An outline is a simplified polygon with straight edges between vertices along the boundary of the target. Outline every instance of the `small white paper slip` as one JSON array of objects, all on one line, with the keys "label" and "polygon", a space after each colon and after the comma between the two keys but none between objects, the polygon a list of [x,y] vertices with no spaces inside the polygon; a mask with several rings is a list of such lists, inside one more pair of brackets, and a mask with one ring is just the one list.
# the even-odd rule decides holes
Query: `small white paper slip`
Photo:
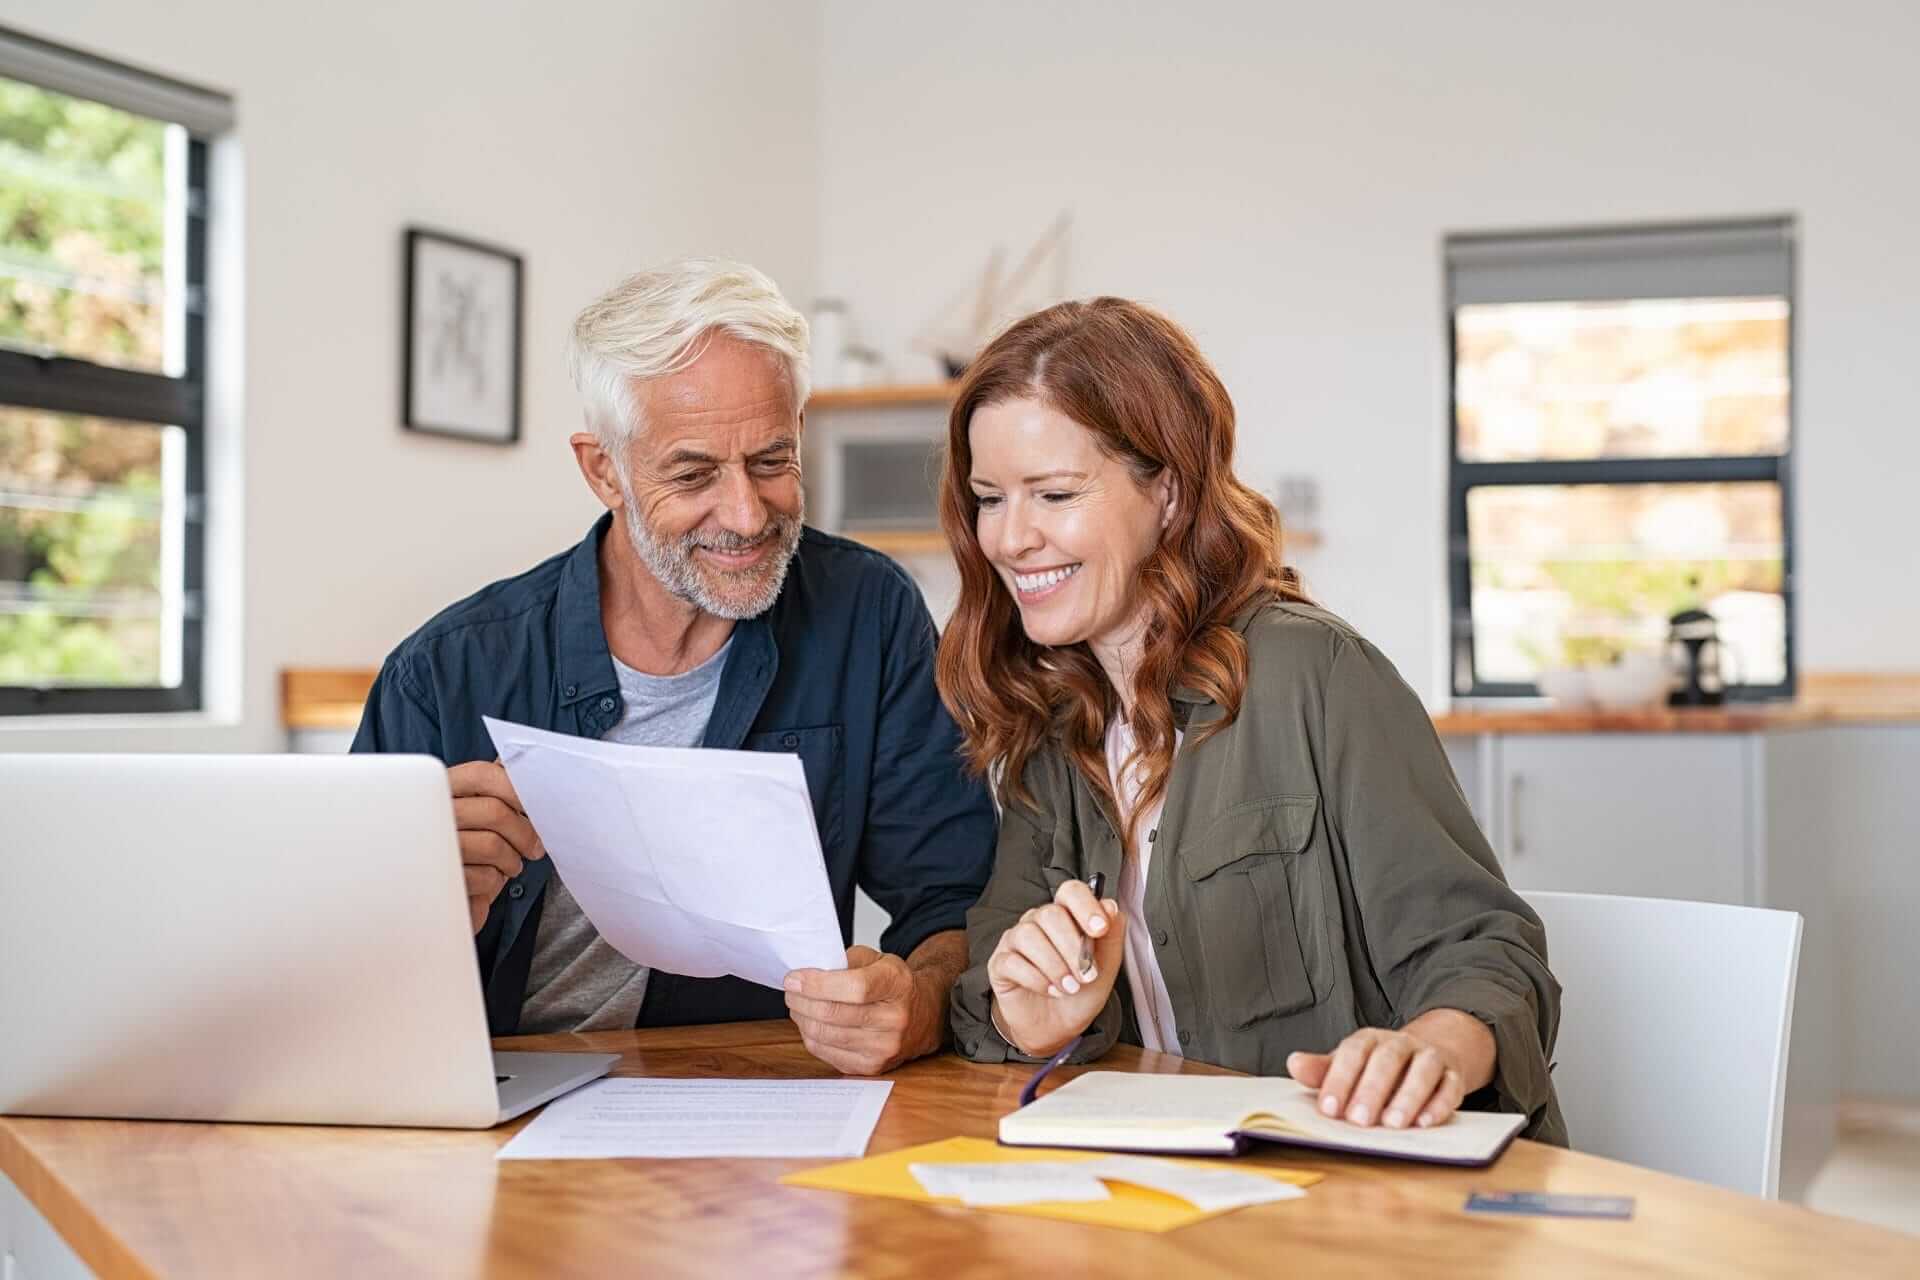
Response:
[{"label": "small white paper slip", "polygon": [[602,1080],[552,1102],[497,1153],[499,1159],[763,1157],[772,1158],[858,1157],[864,1154],[893,1084],[886,1080],[722,1080],[617,1078]]},{"label": "small white paper slip", "polygon": [[1146,1157],[1112,1156],[1074,1166],[1102,1179],[1123,1181],[1170,1194],[1210,1213],[1251,1205],[1303,1198],[1305,1188],[1237,1170],[1205,1168]]},{"label": "small white paper slip", "polygon": [[913,1163],[908,1169],[929,1195],[957,1197],[970,1207],[1056,1202],[1089,1202],[1111,1199],[1110,1190],[1097,1178],[1085,1172],[1086,1164],[1071,1162],[1028,1162],[1009,1164],[967,1163]]},{"label": "small white paper slip", "polygon": [[511,781],[563,882],[602,938],[634,963],[693,978],[733,974],[778,990],[789,971],[800,968],[844,969],[846,953],[801,762],[795,754],[646,747],[581,738],[482,717]]}]

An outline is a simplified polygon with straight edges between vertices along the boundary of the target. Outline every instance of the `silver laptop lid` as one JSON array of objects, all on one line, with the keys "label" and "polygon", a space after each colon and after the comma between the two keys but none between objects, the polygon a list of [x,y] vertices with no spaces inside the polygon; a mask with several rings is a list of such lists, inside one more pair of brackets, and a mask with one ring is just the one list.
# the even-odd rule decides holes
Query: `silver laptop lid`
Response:
[{"label": "silver laptop lid", "polygon": [[429,756],[6,755],[0,763],[0,1113],[462,1127],[492,1125],[499,1110],[445,769]]}]

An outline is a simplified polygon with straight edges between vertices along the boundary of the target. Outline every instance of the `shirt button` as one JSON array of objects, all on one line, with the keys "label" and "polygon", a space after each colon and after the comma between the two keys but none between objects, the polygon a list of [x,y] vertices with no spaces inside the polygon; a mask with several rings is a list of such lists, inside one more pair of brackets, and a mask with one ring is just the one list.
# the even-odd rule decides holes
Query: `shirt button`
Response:
[{"label": "shirt button", "polygon": [[1155,931],[1154,938],[1156,945],[1164,947],[1168,942],[1168,933],[1163,929]]},{"label": "shirt button", "polygon": [[508,892],[510,898],[517,900],[523,897],[525,893],[525,885],[520,883],[514,883],[509,886]]},{"label": "shirt button", "polygon": [[599,707],[604,712],[612,712],[615,707],[614,699],[610,697],[604,697],[600,700]]},{"label": "shirt button", "polygon": [[564,696],[571,698],[574,696],[577,690],[577,685],[571,684],[564,687]]},{"label": "shirt button", "polygon": [[1177,1034],[1178,1042],[1184,1046],[1190,1044],[1193,1035],[1189,1029],[1180,1029]]},{"label": "shirt button", "polygon": [[785,748],[792,749],[797,748],[799,741],[798,735],[793,733],[786,733],[781,740],[782,744]]}]

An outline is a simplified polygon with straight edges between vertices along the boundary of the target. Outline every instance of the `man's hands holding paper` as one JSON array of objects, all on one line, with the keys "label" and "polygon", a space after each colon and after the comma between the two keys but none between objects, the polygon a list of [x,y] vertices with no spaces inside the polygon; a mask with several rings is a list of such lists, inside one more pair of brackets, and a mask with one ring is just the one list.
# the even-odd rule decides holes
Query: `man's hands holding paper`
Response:
[{"label": "man's hands holding paper", "polygon": [[487,919],[493,902],[509,880],[521,874],[525,861],[545,858],[546,850],[527,817],[504,767],[498,761],[476,761],[453,766],[448,771],[473,930],[478,933]]},{"label": "man's hands holding paper", "polygon": [[948,993],[965,963],[964,933],[952,929],[929,937],[908,960],[858,945],[848,949],[846,970],[797,969],[785,977],[786,1003],[810,1053],[847,1075],[875,1075],[939,1049],[944,1038]]}]

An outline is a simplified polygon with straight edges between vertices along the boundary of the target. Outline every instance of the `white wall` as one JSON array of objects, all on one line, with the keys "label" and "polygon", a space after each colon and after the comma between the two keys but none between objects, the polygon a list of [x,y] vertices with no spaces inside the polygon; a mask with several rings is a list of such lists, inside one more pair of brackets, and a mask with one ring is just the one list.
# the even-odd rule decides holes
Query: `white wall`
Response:
[{"label": "white wall", "polygon": [[[572,313],[624,273],[681,252],[728,252],[756,261],[802,301],[809,296],[817,236],[813,166],[819,15],[811,6],[737,2],[577,0],[567,3],[356,0],[305,9],[235,0],[8,0],[7,23],[39,36],[234,93],[239,111],[236,158],[244,171],[243,278],[245,388],[237,416],[245,467],[243,548],[244,654],[237,723],[222,727],[0,729],[0,749],[277,749],[277,671],[285,665],[371,665],[432,612],[488,581],[520,570],[577,539],[599,509],[578,477],[565,441],[579,417],[560,354]],[[399,426],[401,233],[412,222],[516,248],[526,258],[524,440],[509,450],[403,433]]]},{"label": "white wall", "polygon": [[1208,3],[978,3],[962,6],[826,0],[820,85],[820,288],[850,300],[858,328],[892,354],[980,270],[995,242],[1020,252],[1065,207],[1075,212],[1069,288],[1145,298],[1188,325],[1217,362],[1241,410],[1241,472],[1262,487],[1284,471],[1320,477],[1327,546],[1302,561],[1316,591],[1378,641],[1425,695],[1444,693],[1444,377],[1440,237],[1454,231],[1788,212],[1800,215],[1798,609],[1803,669],[1903,669],[1920,665],[1920,612],[1906,526],[1920,460],[1919,254],[1920,169],[1909,162],[1920,109],[1920,6],[1901,0],[1820,5],[1742,0],[1619,0],[1605,5]]}]

